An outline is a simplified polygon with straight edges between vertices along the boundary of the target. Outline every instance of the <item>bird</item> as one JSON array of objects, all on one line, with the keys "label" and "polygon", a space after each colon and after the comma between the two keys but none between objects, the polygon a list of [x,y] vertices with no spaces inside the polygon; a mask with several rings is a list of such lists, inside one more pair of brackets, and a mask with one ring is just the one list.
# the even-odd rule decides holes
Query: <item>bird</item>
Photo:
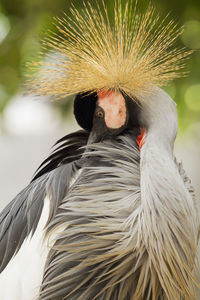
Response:
[{"label": "bird", "polygon": [[34,174],[32,181],[4,208],[0,215],[0,300],[6,300],[138,300],[198,300],[199,281],[198,272],[198,250],[200,221],[199,207],[191,181],[184,170],[182,164],[174,157],[174,143],[177,135],[178,123],[176,104],[162,88],[171,81],[183,75],[185,63],[191,52],[184,48],[176,48],[176,41],[183,30],[168,16],[162,19],[151,3],[144,9],[140,9],[139,2],[115,0],[112,12],[103,1],[83,4],[81,10],[72,4],[69,14],[56,18],[57,33],[52,33],[43,43],[43,47],[48,50],[45,58],[27,63],[31,71],[28,75],[27,84],[30,88],[30,92],[58,99],[74,95],[74,116],[81,129],[65,136],[57,142],[53,151]]}]

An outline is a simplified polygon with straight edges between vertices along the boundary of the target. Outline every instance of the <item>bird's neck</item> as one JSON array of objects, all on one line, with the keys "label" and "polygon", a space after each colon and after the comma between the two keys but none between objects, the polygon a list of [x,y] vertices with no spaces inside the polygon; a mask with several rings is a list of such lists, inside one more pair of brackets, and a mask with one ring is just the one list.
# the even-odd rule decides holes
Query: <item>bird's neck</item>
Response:
[{"label": "bird's neck", "polygon": [[150,264],[153,268],[168,299],[180,299],[183,295],[187,295],[186,299],[194,299],[192,272],[197,249],[197,240],[199,225],[197,218],[196,207],[192,199],[183,182],[173,157],[173,150],[171,142],[163,141],[161,137],[159,138],[149,132],[146,136],[144,145],[141,150],[140,173],[141,171],[141,227],[142,237],[149,255]]}]

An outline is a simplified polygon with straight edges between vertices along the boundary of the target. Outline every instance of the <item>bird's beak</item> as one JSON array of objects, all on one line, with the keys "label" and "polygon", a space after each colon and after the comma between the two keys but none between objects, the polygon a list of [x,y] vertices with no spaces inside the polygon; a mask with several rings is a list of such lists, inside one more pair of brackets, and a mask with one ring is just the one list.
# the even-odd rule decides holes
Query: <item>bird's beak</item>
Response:
[{"label": "bird's beak", "polygon": [[99,124],[94,122],[93,127],[91,131],[88,139],[88,143],[86,144],[91,144],[100,142],[107,134],[108,132],[106,131],[108,131],[105,125],[106,124],[100,124],[103,126],[99,126]]},{"label": "bird's beak", "polygon": [[92,130],[90,133],[87,144],[89,145],[94,143],[98,143],[100,141],[100,137],[98,137],[95,131],[96,130]]}]

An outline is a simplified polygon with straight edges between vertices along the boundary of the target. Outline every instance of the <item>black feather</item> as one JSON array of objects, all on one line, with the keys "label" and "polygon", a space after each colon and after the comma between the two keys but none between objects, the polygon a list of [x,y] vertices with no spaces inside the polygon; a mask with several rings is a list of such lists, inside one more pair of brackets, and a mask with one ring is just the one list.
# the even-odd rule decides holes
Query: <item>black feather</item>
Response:
[{"label": "black feather", "polygon": [[97,98],[97,94],[95,93],[84,93],[82,94],[78,94],[75,99],[74,102],[74,113],[77,123],[85,130],[90,132],[92,128],[93,124],[93,118],[96,105]]},{"label": "black feather", "polygon": [[16,254],[21,246],[24,240],[31,232],[34,233],[38,224],[40,216],[42,211],[45,195],[45,184],[48,178],[46,175],[39,180],[31,184],[16,196],[5,208],[0,215],[0,274],[8,263],[14,254]]},{"label": "black feather", "polygon": [[66,164],[79,159],[83,153],[84,149],[81,147],[86,146],[89,135],[89,133],[85,131],[81,130],[76,132],[75,132],[65,136],[59,140],[58,140],[54,146],[60,144],[51,154],[47,159],[45,159],[36,171],[32,180],[33,181],[45,174],[48,173],[59,166],[63,164]]}]

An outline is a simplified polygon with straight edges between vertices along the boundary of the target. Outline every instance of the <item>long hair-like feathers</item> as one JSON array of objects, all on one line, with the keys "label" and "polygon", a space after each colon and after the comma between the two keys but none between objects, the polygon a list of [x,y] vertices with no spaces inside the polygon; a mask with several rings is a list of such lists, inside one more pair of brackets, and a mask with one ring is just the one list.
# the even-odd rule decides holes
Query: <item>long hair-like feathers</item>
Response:
[{"label": "long hair-like feathers", "polygon": [[[141,197],[140,176],[140,153],[131,131],[112,140],[106,140],[101,143],[89,145],[84,155],[87,159],[80,176],[70,188],[59,209],[52,223],[48,224],[47,237],[57,236],[56,241],[49,254],[39,300],[63,299],[70,300],[83,300],[87,299],[108,300],[194,300],[194,285],[192,272],[194,268],[196,253],[196,232],[200,229],[195,226],[192,231],[190,224],[196,224],[196,219],[191,220],[195,215],[195,200],[187,202],[184,195],[178,193],[179,200],[174,192],[173,197],[168,197],[160,199],[155,199],[157,206],[153,204],[154,198],[150,199],[150,203],[144,204]],[[192,185],[180,165],[175,160],[174,167],[178,178],[191,194],[194,198]],[[162,171],[157,163],[153,175],[159,175],[158,180]],[[168,187],[168,179],[165,186]],[[184,215],[187,209],[188,214]],[[175,180],[172,176],[170,180]]]},{"label": "long hair-like feathers", "polygon": [[60,98],[73,94],[99,90],[104,88],[109,89],[120,90],[132,97],[141,98],[153,90],[155,85],[160,86],[166,85],[171,80],[180,76],[184,64],[183,61],[191,53],[183,48],[177,49],[174,45],[178,37],[181,33],[183,29],[178,28],[175,22],[169,19],[169,16],[161,19],[152,5],[148,5],[144,12],[139,12],[139,3],[129,0],[124,7],[121,0],[114,1],[114,17],[109,11],[103,0],[94,5],[84,3],[80,11],[74,6],[71,7],[71,16],[66,15],[62,18],[56,18],[56,27],[59,33],[58,35],[54,34],[45,40],[42,46],[48,50],[47,59],[30,63],[29,68],[30,69],[39,71],[35,77],[28,80],[28,84],[32,92],[53,96]]}]

